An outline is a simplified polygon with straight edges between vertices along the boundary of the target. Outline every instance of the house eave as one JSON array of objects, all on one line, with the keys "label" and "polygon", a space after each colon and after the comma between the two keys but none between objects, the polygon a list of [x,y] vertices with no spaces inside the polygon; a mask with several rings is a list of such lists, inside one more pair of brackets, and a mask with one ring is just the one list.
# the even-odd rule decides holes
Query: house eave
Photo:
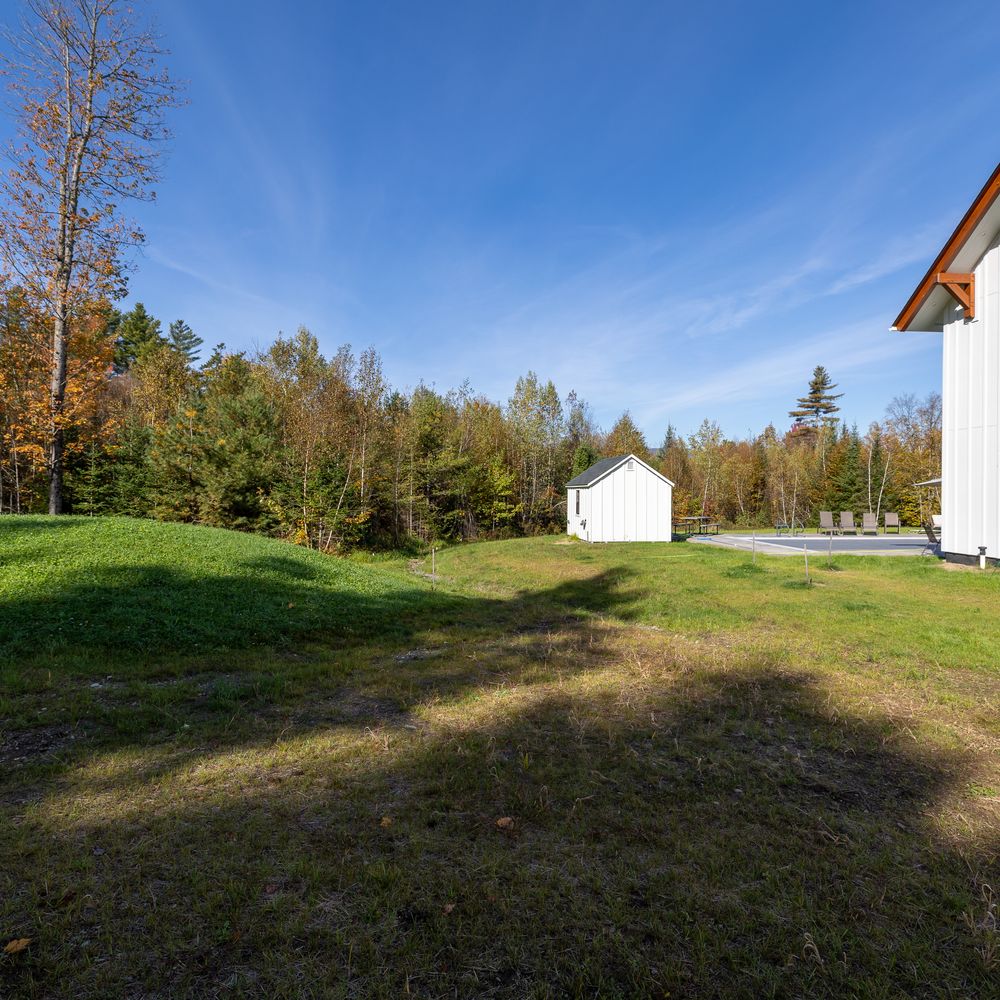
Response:
[{"label": "house eave", "polygon": [[[954,301],[941,277],[951,272],[971,272],[1000,230],[1000,163],[996,168],[965,214],[892,325],[892,329],[899,332],[941,332],[946,324],[962,314],[961,308],[953,312]],[[973,318],[966,312],[966,318]]]}]

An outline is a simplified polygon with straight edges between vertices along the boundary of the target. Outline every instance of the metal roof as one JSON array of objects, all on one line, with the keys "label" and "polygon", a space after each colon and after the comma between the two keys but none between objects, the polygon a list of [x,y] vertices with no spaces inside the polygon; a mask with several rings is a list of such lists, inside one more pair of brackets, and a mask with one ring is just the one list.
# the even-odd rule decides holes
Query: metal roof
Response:
[{"label": "metal roof", "polygon": [[628,459],[632,459],[638,462],[651,472],[672,486],[675,485],[666,477],[633,454],[624,454],[618,456],[602,459],[572,479],[566,484],[566,488],[583,488],[591,486],[622,464]]},{"label": "metal roof", "polygon": [[590,486],[608,472],[629,457],[628,455],[621,455],[613,457],[602,459],[572,479],[567,484],[567,488],[582,487]]}]

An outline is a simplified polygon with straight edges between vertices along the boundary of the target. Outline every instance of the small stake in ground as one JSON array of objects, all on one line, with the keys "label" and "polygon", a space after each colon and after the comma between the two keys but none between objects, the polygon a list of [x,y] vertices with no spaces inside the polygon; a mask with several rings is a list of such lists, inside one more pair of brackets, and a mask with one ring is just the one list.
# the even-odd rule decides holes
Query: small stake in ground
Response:
[{"label": "small stake in ground", "polygon": [[804,542],[803,548],[804,552],[805,564],[805,578],[807,586],[810,582],[809,572],[808,557],[808,545]]},{"label": "small stake in ground", "polygon": [[756,564],[756,534],[754,529],[752,533],[752,562],[755,567]]},{"label": "small stake in ground", "polygon": [[832,532],[828,537],[828,565],[832,567]]}]

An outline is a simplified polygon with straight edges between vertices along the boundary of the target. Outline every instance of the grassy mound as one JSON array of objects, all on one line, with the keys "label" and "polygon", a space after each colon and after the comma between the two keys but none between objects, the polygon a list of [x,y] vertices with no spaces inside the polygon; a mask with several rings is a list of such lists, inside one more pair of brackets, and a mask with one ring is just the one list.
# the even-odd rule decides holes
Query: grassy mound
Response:
[{"label": "grassy mound", "polygon": [[128,651],[158,655],[171,652],[200,653],[280,641],[317,632],[348,637],[400,628],[401,620],[425,597],[426,589],[383,570],[329,557],[270,539],[218,529],[121,518],[0,517],[0,661],[38,653],[53,655]]}]

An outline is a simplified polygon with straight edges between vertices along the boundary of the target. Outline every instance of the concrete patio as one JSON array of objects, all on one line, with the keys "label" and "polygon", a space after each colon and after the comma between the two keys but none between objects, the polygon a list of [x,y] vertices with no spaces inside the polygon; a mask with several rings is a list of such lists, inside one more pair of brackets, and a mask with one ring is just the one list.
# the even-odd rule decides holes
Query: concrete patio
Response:
[{"label": "concrete patio", "polygon": [[[756,551],[763,555],[802,556],[804,546],[812,554],[858,555],[873,556],[918,556],[922,554],[932,554],[926,536],[911,534],[868,536],[829,536],[812,534],[791,536],[770,533],[756,535]],[[692,536],[687,540],[692,543],[718,546],[750,552],[754,546],[753,534],[721,534],[715,535]]]}]

